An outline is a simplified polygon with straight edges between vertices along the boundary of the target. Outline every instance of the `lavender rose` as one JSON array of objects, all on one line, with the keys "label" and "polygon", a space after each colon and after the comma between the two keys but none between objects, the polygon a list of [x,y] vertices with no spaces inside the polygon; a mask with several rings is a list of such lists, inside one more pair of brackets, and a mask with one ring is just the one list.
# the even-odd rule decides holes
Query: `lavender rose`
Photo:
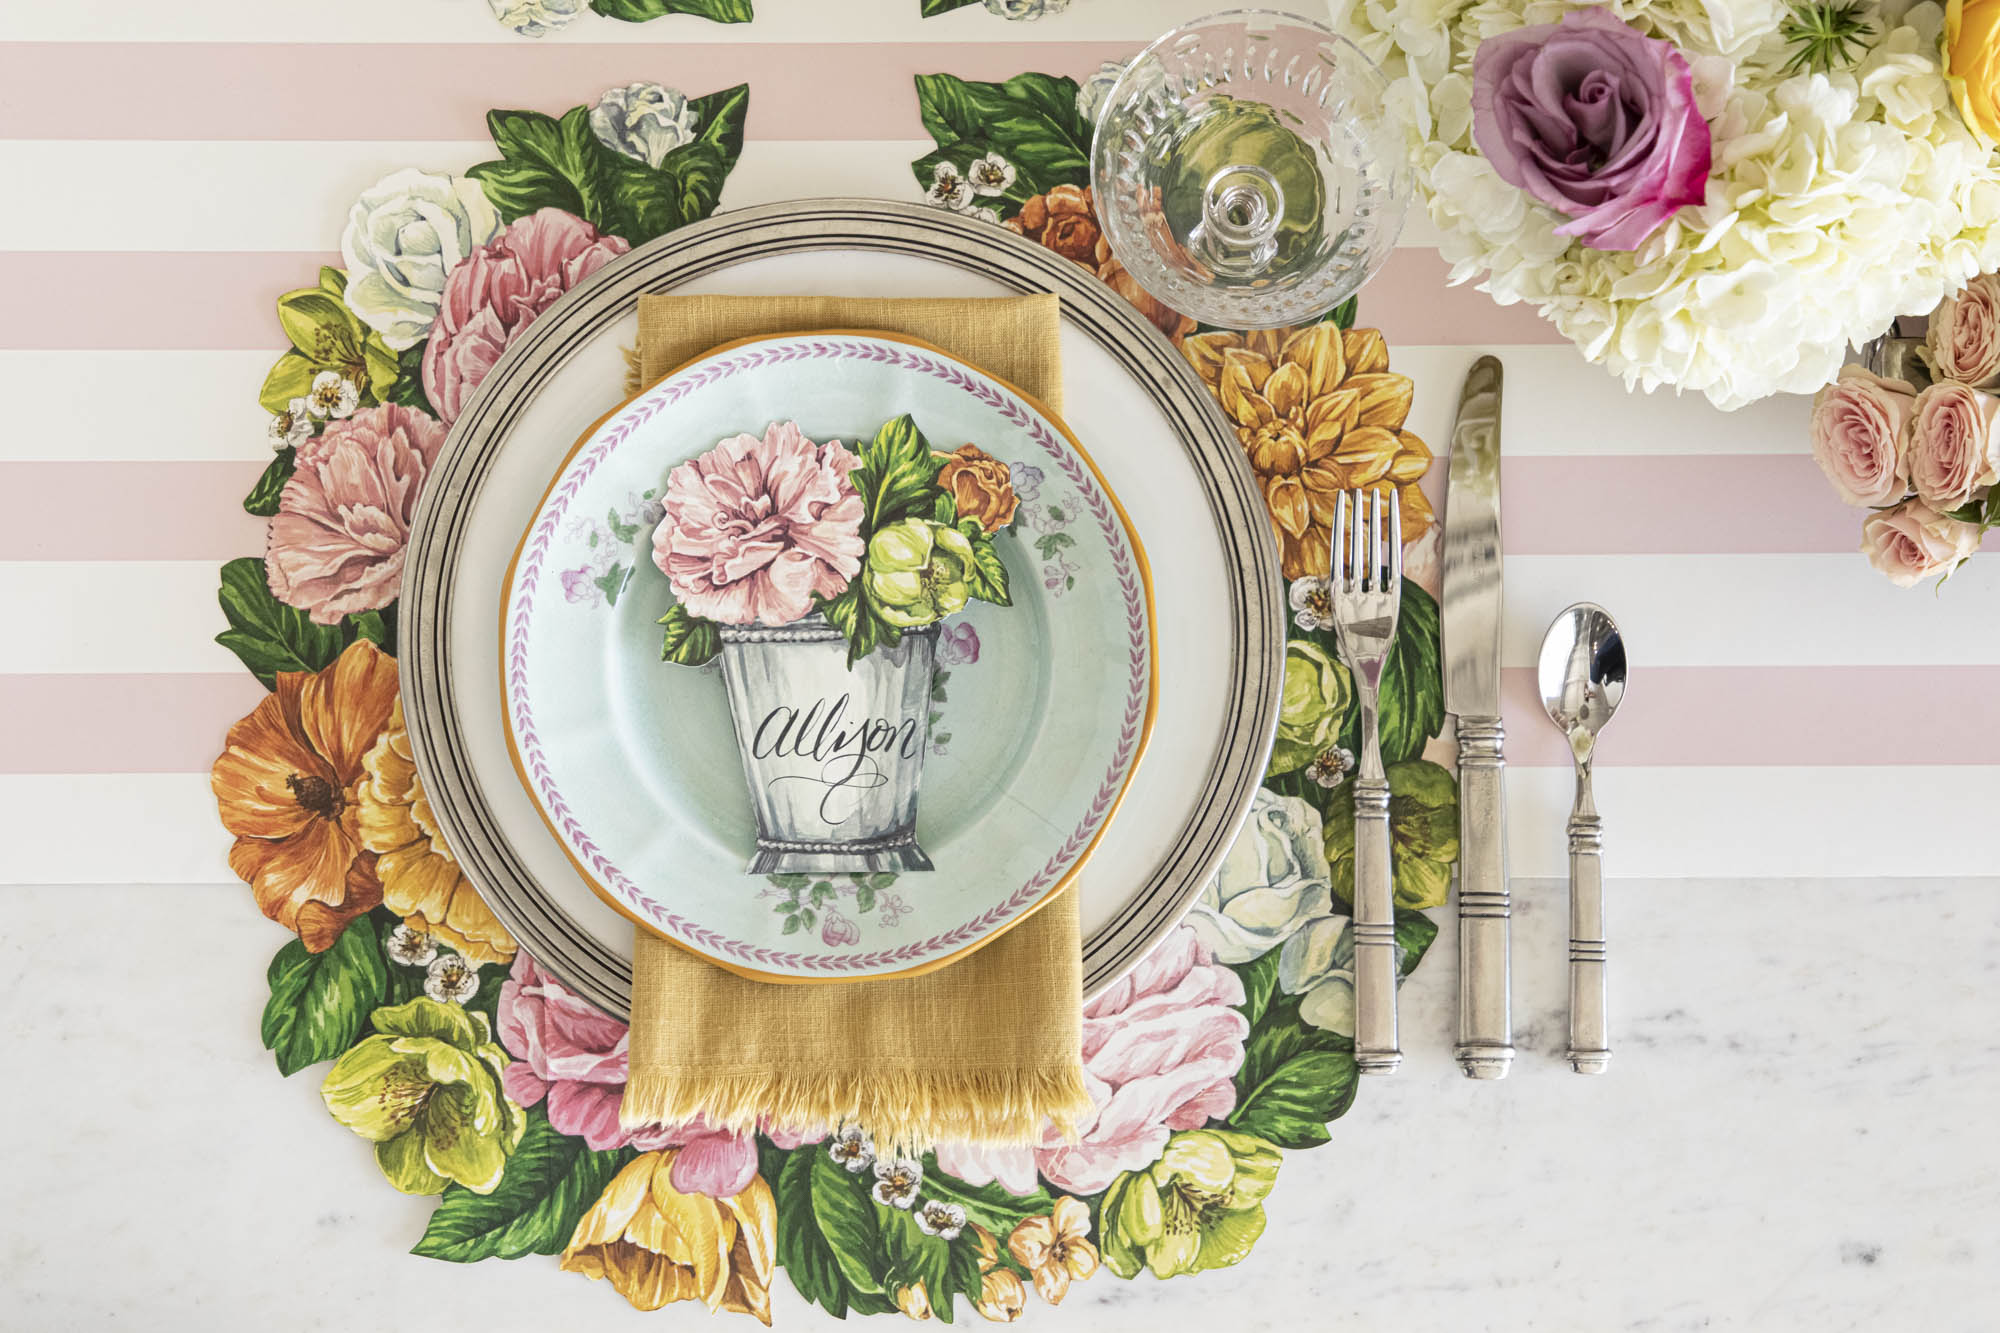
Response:
[{"label": "lavender rose", "polygon": [[1951,571],[1978,549],[1983,533],[1978,525],[1946,518],[1915,498],[1893,508],[1871,514],[1863,523],[1861,550],[1873,566],[1899,587],[1910,587],[1924,579]]},{"label": "lavender rose", "polygon": [[1982,495],[2000,476],[2000,440],[1995,439],[1995,418],[2000,409],[2000,399],[1954,381],[1939,381],[1918,394],[1911,410],[1906,466],[1911,485],[1923,502],[1940,511],[1955,509]]},{"label": "lavender rose", "polygon": [[1844,365],[1835,382],[1819,390],[1813,402],[1810,426],[1813,456],[1844,503],[1864,507],[1885,505],[1903,497],[1906,488],[1903,466],[1904,433],[1915,401],[1911,385],[1877,376],[1858,365]]},{"label": "lavender rose", "polygon": [[2000,387],[2000,276],[1982,275],[1973,278],[1961,292],[1947,299],[1930,315],[1926,335],[1928,356],[1939,377],[1982,388]]},{"label": "lavender rose", "polygon": [[1484,39],[1474,55],[1473,134],[1477,146],[1502,178],[1574,220],[1555,229],[1603,250],[1633,250],[1683,205],[1702,203],[1711,159],[1711,134],[1695,103],[1691,67],[1671,42],[1645,36],[1602,10],[1593,8],[1569,12],[1560,23],[1531,26]]}]

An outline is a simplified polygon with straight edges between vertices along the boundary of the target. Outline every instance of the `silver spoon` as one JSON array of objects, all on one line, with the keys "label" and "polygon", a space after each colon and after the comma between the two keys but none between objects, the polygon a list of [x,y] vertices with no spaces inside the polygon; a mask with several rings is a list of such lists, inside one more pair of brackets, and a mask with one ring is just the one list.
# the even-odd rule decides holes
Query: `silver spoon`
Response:
[{"label": "silver spoon", "polygon": [[1538,684],[1546,712],[1569,742],[1576,768],[1576,795],[1568,826],[1570,869],[1570,1014],[1568,1060],[1575,1073],[1603,1073],[1609,1061],[1605,995],[1606,950],[1602,908],[1601,823],[1593,798],[1592,767],[1596,735],[1608,723],[1622,700],[1626,678],[1626,652],[1617,625],[1604,609],[1592,603],[1578,603],[1560,614],[1547,632],[1539,654]]}]

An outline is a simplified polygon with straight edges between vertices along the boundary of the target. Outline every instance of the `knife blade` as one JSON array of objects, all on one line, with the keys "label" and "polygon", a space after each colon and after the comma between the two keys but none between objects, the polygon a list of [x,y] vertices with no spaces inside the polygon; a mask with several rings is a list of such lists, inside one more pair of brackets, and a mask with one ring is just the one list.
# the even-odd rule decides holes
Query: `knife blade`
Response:
[{"label": "knife blade", "polygon": [[1510,992],[1510,897],[1506,868],[1504,782],[1504,729],[1500,714],[1500,643],[1503,597],[1500,527],[1500,423],[1503,376],[1499,360],[1484,355],[1467,371],[1452,436],[1444,526],[1441,619],[1445,708],[1455,715],[1459,760],[1461,838],[1458,871],[1460,994],[1457,1060],[1468,1078],[1505,1078],[1513,1058]]}]

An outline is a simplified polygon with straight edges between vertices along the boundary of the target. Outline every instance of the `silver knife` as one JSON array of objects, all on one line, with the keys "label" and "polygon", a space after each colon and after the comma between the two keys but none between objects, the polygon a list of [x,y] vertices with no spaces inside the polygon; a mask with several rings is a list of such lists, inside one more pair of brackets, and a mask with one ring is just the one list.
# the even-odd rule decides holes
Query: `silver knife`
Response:
[{"label": "silver knife", "polygon": [[1471,366],[1463,386],[1451,446],[1444,531],[1441,618],[1445,708],[1456,717],[1461,832],[1458,877],[1460,992],[1457,1059],[1468,1078],[1505,1078],[1513,1058],[1510,1000],[1510,905],[1505,844],[1503,723],[1500,714],[1500,642],[1502,611],[1502,559],[1499,522],[1502,367],[1496,357],[1483,356]]}]

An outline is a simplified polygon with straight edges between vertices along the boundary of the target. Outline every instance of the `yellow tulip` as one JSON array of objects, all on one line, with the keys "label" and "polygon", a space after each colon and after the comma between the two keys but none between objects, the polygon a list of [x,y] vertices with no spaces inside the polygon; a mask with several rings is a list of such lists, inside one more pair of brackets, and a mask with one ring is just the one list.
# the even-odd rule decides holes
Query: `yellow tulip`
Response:
[{"label": "yellow tulip", "polygon": [[751,1314],[767,1326],[771,1323],[769,1288],[775,1268],[776,1207],[769,1186],[758,1176],[739,1195],[724,1199],[678,1192],[670,1184],[670,1171],[679,1149],[643,1153],[620,1170],[576,1228],[559,1262],[562,1269],[606,1280],[637,1309],[651,1311],[679,1301],[698,1300],[709,1309]]},{"label": "yellow tulip", "polygon": [[1946,43],[1950,81],[1955,103],[1969,127],[1989,146],[2000,144],[2000,0],[1948,0],[1946,15]]}]

